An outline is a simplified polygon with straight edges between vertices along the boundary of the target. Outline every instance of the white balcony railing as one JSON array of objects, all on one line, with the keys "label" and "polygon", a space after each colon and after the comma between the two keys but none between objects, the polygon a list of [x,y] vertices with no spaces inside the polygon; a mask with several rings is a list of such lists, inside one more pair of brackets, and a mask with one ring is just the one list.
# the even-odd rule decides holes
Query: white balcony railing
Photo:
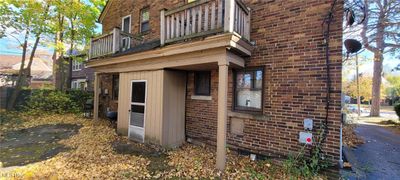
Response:
[{"label": "white balcony railing", "polygon": [[89,59],[91,59],[105,56],[113,54],[124,51],[130,48],[133,35],[130,34],[122,31],[118,28],[114,28],[111,32],[92,39],[91,42],[89,55]]},{"label": "white balcony railing", "polygon": [[162,46],[166,43],[212,34],[215,34],[221,32],[226,32],[237,33],[243,38],[250,40],[250,10],[239,0],[199,0],[171,10],[161,10],[161,24],[160,36]]}]

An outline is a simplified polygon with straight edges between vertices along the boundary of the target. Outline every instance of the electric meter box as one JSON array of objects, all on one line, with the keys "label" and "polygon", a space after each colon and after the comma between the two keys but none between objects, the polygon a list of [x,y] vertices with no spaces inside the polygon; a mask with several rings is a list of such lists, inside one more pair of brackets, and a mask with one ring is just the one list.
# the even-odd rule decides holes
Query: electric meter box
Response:
[{"label": "electric meter box", "polygon": [[305,144],[311,145],[313,140],[312,139],[312,133],[308,132],[300,132],[299,135],[299,142]]},{"label": "electric meter box", "polygon": [[304,119],[303,126],[304,124],[304,130],[309,130],[310,132],[313,128],[313,120],[311,119]]}]

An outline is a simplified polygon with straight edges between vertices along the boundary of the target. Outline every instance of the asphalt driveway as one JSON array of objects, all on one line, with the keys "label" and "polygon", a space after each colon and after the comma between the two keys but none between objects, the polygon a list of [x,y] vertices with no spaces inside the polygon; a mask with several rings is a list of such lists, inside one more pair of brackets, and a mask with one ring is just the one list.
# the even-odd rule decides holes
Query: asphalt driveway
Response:
[{"label": "asphalt driveway", "polygon": [[[20,166],[28,164],[45,160],[50,158],[56,155],[61,152],[68,150],[67,148],[57,142],[61,140],[69,138],[69,137],[78,133],[80,126],[72,124],[56,124],[54,125],[43,125],[30,128],[13,131],[6,132],[3,139],[0,140],[0,161],[3,167]],[[0,171],[2,168],[0,166]]]},{"label": "asphalt driveway", "polygon": [[356,134],[361,137],[365,139],[365,144],[363,144],[354,149],[346,148],[345,149],[347,156],[348,161],[352,164],[352,168],[356,173],[341,175],[346,179],[369,179],[373,180],[382,179],[400,179],[400,135],[394,133],[382,127],[372,124],[358,124],[358,126],[355,130]]}]

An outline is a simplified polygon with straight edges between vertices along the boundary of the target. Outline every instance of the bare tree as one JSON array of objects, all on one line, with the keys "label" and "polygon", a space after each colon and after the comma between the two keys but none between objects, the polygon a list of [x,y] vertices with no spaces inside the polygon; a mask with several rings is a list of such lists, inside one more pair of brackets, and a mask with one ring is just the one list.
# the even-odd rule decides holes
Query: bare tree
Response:
[{"label": "bare tree", "polygon": [[364,0],[366,17],[362,25],[362,29],[360,34],[362,38],[362,42],[365,48],[366,49],[373,53],[374,57],[372,97],[370,116],[380,116],[380,103],[382,68],[383,68],[384,54],[389,53],[397,54],[400,49],[400,0]]}]

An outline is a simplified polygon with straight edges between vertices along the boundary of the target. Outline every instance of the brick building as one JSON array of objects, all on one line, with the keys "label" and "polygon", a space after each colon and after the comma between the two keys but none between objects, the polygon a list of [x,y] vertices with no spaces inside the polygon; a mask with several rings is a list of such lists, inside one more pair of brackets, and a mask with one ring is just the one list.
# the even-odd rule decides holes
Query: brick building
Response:
[{"label": "brick building", "polygon": [[[311,132],[316,136],[321,124],[327,118],[328,131],[323,149],[327,156],[335,160],[339,160],[339,146],[341,115],[341,79],[342,25],[343,2],[330,0],[291,1],[223,0],[198,0],[189,2],[181,0],[148,1],[140,0],[109,0],[99,19],[103,26],[103,35],[92,40],[89,60],[87,66],[95,70],[95,117],[104,116],[106,111],[118,111],[118,132],[140,142],[154,143],[169,147],[178,146],[186,140],[201,142],[217,146],[217,167],[223,169],[225,162],[225,146],[271,156],[285,156],[292,152],[298,152],[303,145],[299,141],[299,133],[304,131],[303,120],[312,118],[314,127]],[[330,89],[328,114],[326,113],[328,84]],[[329,78],[327,74],[327,58],[329,63]],[[330,23],[328,32],[325,24]],[[330,11],[333,18],[327,18]]]}]

